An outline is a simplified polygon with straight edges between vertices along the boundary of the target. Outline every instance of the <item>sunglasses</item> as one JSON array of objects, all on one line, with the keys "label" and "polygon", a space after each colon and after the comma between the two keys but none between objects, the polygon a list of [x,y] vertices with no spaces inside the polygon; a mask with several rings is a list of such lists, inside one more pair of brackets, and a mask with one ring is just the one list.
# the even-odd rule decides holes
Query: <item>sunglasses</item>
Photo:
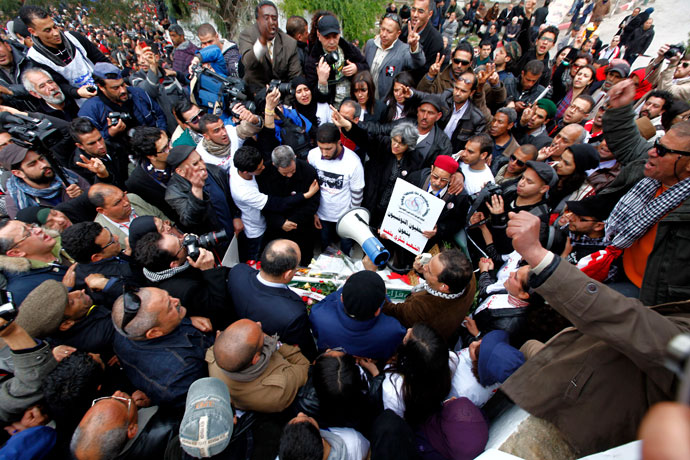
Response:
[{"label": "sunglasses", "polygon": [[523,167],[526,166],[526,163],[521,160],[520,160],[513,154],[511,154],[510,157],[510,161],[515,162],[519,167]]},{"label": "sunglasses", "polygon": [[680,65],[682,68],[686,68],[690,66],[690,62],[686,62],[688,61],[680,63]]},{"label": "sunglasses", "polygon": [[658,156],[663,158],[666,154],[671,153],[677,154],[685,156],[690,156],[690,151],[674,150],[666,147],[661,144],[659,139],[657,139],[654,144],[654,147]]},{"label": "sunglasses", "polygon": [[194,117],[190,118],[187,122],[189,124],[196,124],[199,122],[200,118],[203,114],[203,111],[199,111]]},{"label": "sunglasses", "polygon": [[124,305],[124,309],[121,330],[126,334],[125,327],[136,317],[141,306],[141,300],[137,293],[139,289],[136,287],[126,285],[123,287]]},{"label": "sunglasses", "polygon": [[452,61],[456,64],[460,64],[464,66],[470,65],[471,61],[469,61],[457,58],[453,58]]},{"label": "sunglasses", "polygon": [[92,407],[98,402],[104,400],[113,399],[127,404],[127,413],[129,414],[130,409],[131,407],[132,399],[130,398],[126,398],[115,396],[104,396],[106,397],[101,397],[93,400],[92,403]]}]

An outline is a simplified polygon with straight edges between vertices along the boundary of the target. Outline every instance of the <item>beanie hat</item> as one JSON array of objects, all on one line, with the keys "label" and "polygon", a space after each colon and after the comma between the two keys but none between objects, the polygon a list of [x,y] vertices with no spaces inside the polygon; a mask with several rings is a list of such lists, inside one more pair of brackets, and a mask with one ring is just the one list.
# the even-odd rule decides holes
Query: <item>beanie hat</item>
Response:
[{"label": "beanie hat", "polygon": [[589,144],[574,144],[567,148],[572,154],[575,162],[576,171],[583,172],[597,167],[600,161],[599,155],[595,147]]},{"label": "beanie hat", "polygon": [[363,321],[374,318],[376,312],[382,305],[386,296],[386,289],[384,281],[377,273],[366,270],[355,273],[348,278],[343,287],[342,292],[343,302],[346,314],[355,319]]},{"label": "beanie hat", "polygon": [[557,112],[557,108],[554,102],[549,99],[544,98],[537,100],[537,107],[544,109],[547,113],[547,118],[552,119]]},{"label": "beanie hat", "polygon": [[175,168],[188,158],[195,149],[195,146],[185,145],[177,145],[171,149],[166,161],[166,162],[170,167]]},{"label": "beanie hat", "polygon": [[58,328],[63,319],[65,310],[68,303],[67,289],[63,284],[55,280],[46,280],[31,291],[20,305],[16,321],[31,337],[38,338],[43,338],[49,336],[59,329]]}]

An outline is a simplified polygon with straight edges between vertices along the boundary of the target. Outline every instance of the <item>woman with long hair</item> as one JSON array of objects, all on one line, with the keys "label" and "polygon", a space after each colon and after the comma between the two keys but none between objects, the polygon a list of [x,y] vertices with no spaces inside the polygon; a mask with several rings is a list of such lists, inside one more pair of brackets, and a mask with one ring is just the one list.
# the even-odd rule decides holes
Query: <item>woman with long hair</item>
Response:
[{"label": "woman with long hair", "polygon": [[592,65],[588,64],[579,68],[576,72],[569,87],[567,88],[565,93],[560,99],[556,99],[555,83],[554,86],[554,100],[559,100],[555,117],[557,119],[561,118],[573,100],[582,94],[585,94],[589,87],[595,80],[596,71]]},{"label": "woman with long hair", "polygon": [[371,73],[367,70],[356,73],[352,80],[351,89],[351,98],[359,104],[362,110],[360,118],[360,121],[372,121],[379,122],[381,119],[386,108],[385,104],[381,101],[376,99],[376,88]]},{"label": "woman with long hair", "polygon": [[432,415],[440,410],[451,389],[452,372],[449,363],[449,352],[455,359],[455,368],[457,364],[457,355],[449,351],[441,336],[427,325],[419,323],[409,329],[394,358],[393,364],[388,368],[382,386],[384,409],[391,409],[406,420],[414,428],[420,426]]},{"label": "woman with long hair", "polygon": [[417,101],[410,96],[410,89],[416,86],[414,78],[409,72],[402,72],[393,78],[393,85],[390,90],[384,101],[387,107],[383,117],[383,122],[391,122],[398,119],[408,117],[412,118],[416,117]]}]

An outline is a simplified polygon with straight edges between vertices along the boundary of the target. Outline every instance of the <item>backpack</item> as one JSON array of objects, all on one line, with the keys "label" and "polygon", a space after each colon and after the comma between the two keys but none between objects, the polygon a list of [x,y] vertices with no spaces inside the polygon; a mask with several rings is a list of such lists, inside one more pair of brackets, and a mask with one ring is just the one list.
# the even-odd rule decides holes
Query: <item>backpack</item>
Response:
[{"label": "backpack", "polygon": [[309,135],[312,125],[310,121],[300,114],[294,109],[283,107],[283,115],[276,111],[275,129],[276,137],[281,144],[291,146],[298,158],[305,159],[312,147],[311,139]]}]

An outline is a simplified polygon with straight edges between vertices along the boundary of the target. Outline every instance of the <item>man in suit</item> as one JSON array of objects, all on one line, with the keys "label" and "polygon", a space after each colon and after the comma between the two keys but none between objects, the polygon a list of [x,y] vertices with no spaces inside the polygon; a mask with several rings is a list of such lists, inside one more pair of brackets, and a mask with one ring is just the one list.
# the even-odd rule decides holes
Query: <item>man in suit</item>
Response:
[{"label": "man in suit", "polygon": [[112,234],[117,236],[121,242],[127,241],[130,225],[135,218],[139,216],[154,216],[166,221],[170,220],[162,211],[147,202],[135,194],[128,194],[116,186],[108,184],[98,183],[91,187],[88,194],[89,200],[98,213],[94,221],[100,224],[104,227],[110,230]]},{"label": "man in suit", "polygon": [[301,255],[299,247],[292,241],[281,239],[269,242],[261,257],[261,268],[258,272],[245,264],[236,265],[230,272],[228,283],[237,315],[241,319],[246,318],[261,322],[263,331],[267,334],[272,335],[277,333],[283,342],[294,345],[299,345],[301,351],[310,361],[316,357],[316,346],[310,330],[308,317],[305,306],[298,295],[290,290],[287,285],[295,275]]},{"label": "man in suit", "polygon": [[257,92],[273,79],[288,81],[302,74],[302,69],[297,48],[297,42],[278,28],[278,13],[274,2],[263,0],[256,6],[255,13],[256,23],[244,29],[241,33],[239,39],[239,45],[245,72],[244,78],[253,92]]},{"label": "man in suit", "polygon": [[365,46],[365,58],[370,69],[377,90],[376,99],[385,98],[392,86],[394,77],[404,71],[416,69],[425,64],[425,57],[419,45],[419,33],[409,33],[407,45],[398,39],[401,33],[401,19],[397,14],[393,13],[385,16],[381,22],[379,35],[373,39],[368,40]]}]

